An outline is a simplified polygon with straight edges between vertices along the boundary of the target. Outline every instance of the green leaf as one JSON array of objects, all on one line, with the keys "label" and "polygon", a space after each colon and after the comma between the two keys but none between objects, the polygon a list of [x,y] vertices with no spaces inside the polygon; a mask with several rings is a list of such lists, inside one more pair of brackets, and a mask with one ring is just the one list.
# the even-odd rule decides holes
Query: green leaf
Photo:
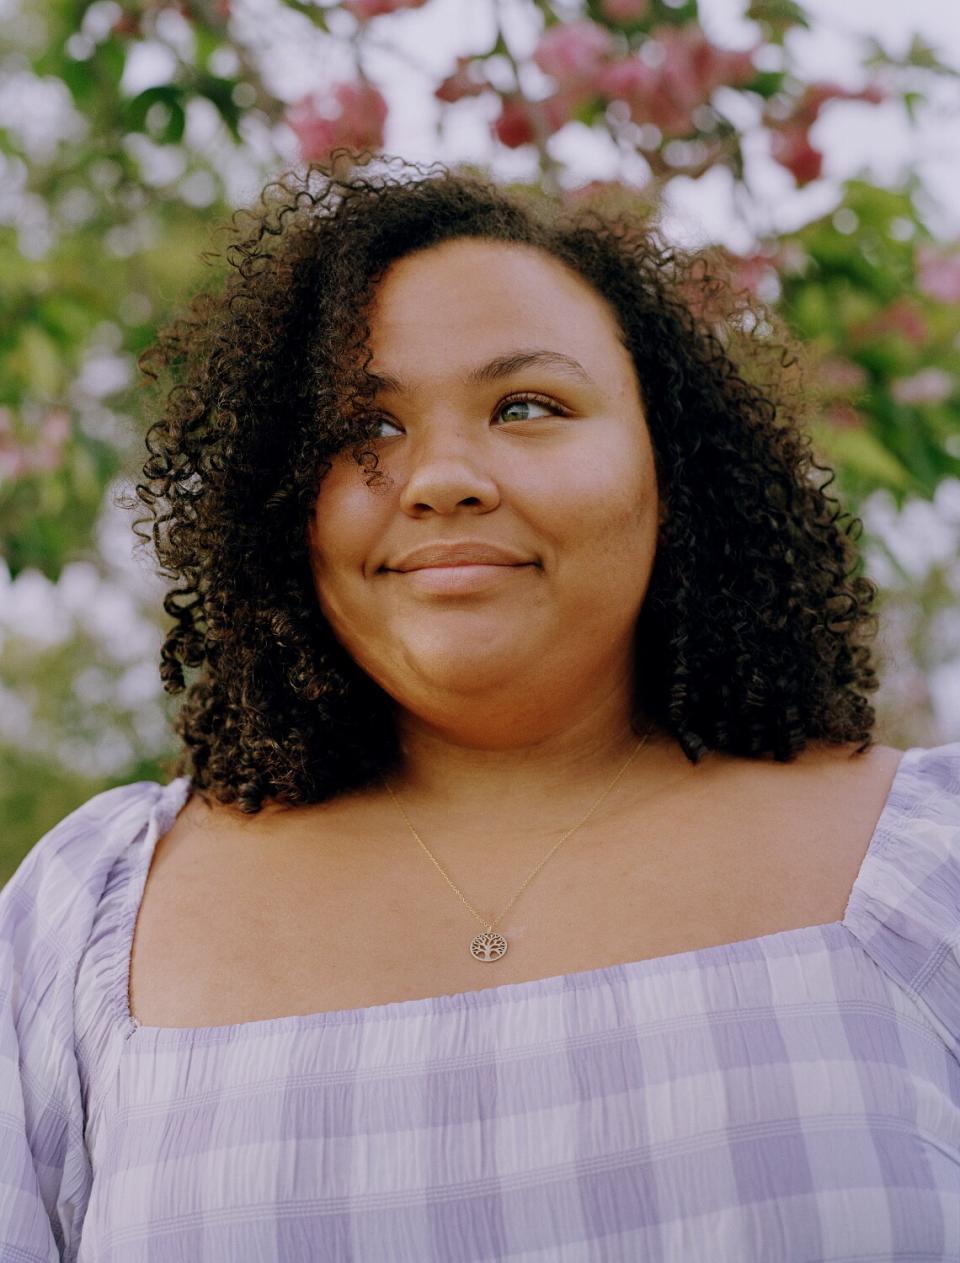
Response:
[{"label": "green leaf", "polygon": [[867,428],[857,429],[835,428],[821,422],[816,422],[811,427],[816,447],[831,463],[836,462],[863,478],[880,485],[905,491],[913,488],[914,482],[910,472],[896,456],[872,433]]},{"label": "green leaf", "polygon": [[174,83],[154,86],[143,91],[126,103],[123,113],[126,129],[133,131],[147,131],[147,116],[152,106],[159,104],[166,106],[171,120],[176,109],[182,116],[183,112],[180,102],[183,89]]},{"label": "green leaf", "polygon": [[104,76],[109,84],[114,88],[118,87],[124,71],[126,56],[126,46],[117,39],[111,38],[99,45],[91,60],[100,75]]},{"label": "green leaf", "polygon": [[571,119],[582,123],[589,127],[594,125],[598,120],[604,117],[605,103],[598,98],[594,97],[580,103],[572,113]]},{"label": "green leaf", "polygon": [[753,92],[767,100],[782,90],[786,75],[784,71],[760,71],[750,82],[743,85],[742,90]]},{"label": "green leaf", "polygon": [[99,89],[99,79],[91,60],[80,60],[66,59],[63,64],[62,79],[71,93],[75,103],[81,109],[86,108]]},{"label": "green leaf", "polygon": [[233,93],[236,86],[236,80],[208,75],[198,76],[196,84],[196,91],[213,103],[236,141],[241,141],[239,127],[241,112],[233,97]]},{"label": "green leaf", "polygon": [[97,310],[65,294],[55,294],[43,300],[38,309],[38,318],[48,332],[68,351],[81,342],[90,332],[97,322],[99,315]]},{"label": "green leaf", "polygon": [[917,107],[926,103],[927,99],[926,94],[916,91],[910,90],[904,92],[902,99],[910,122],[915,125],[917,122]]},{"label": "green leaf", "polygon": [[809,28],[810,24],[804,9],[794,0],[751,0],[746,17],[767,27],[770,31],[773,42],[780,43],[786,30],[793,26]]},{"label": "green leaf", "polygon": [[31,322],[24,325],[19,335],[19,344],[12,357],[20,372],[21,377],[31,394],[41,399],[55,398],[63,385],[63,368],[61,356],[56,343],[38,324]]}]

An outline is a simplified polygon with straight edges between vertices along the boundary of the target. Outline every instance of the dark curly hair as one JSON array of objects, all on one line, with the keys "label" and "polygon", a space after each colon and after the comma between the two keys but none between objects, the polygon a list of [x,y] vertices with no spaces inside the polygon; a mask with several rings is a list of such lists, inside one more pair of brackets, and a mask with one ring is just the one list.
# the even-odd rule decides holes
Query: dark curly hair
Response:
[{"label": "dark curly hair", "polygon": [[224,277],[191,301],[140,360],[163,399],[145,437],[149,455],[135,494],[151,511],[133,525],[143,544],[152,543],[164,577],[173,581],[163,605],[173,622],[162,646],[160,672],[167,693],[187,692],[173,722],[181,744],[173,775],[188,774],[201,793],[254,813],[268,800],[300,805],[368,784],[397,764],[395,705],[339,645],[319,608],[311,577],[305,527],[332,455],[347,447],[375,482],[378,462],[363,440],[372,434],[367,314],[376,284],[393,260],[452,238],[473,237],[538,247],[565,263],[610,303],[637,371],[666,515],[637,631],[636,705],[696,763],[709,750],[789,762],[812,740],[869,748],[876,713],[862,694],[878,687],[867,640],[877,633],[876,585],[863,575],[856,545],[863,525],[826,493],[835,471],[816,461],[804,430],[797,350],[767,311],[733,286],[714,255],[671,247],[648,217],[625,203],[504,189],[475,172],[350,155],[338,165],[314,165],[268,185],[252,209],[237,212],[228,227]]}]

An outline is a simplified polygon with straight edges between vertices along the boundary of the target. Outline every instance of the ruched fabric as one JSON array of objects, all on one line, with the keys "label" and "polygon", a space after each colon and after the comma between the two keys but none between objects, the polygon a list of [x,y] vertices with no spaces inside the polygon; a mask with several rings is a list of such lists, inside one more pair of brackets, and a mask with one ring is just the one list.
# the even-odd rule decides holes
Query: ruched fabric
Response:
[{"label": "ruched fabric", "polygon": [[180,1029],[143,1026],[131,1017],[127,998],[132,935],[153,849],[188,797],[189,781],[129,784],[93,798],[40,839],[0,896],[0,1259],[23,1263],[62,1259],[78,1263],[485,1263],[706,1263],[955,1263],[960,1257],[960,742],[905,752],[841,920],[690,952],[464,993],[222,1026]]}]

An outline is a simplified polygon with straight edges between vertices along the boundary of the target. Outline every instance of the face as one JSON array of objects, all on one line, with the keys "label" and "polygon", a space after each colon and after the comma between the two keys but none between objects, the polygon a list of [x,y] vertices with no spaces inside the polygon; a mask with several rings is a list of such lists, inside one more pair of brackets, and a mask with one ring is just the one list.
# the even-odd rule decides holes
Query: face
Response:
[{"label": "face", "polygon": [[441,722],[446,710],[481,707],[505,721],[530,711],[589,706],[597,691],[631,687],[633,630],[647,587],[656,547],[658,503],[653,454],[631,358],[620,341],[614,314],[590,285],[552,256],[531,247],[461,238],[399,260],[389,268],[378,288],[370,314],[371,372],[383,381],[374,408],[380,424],[372,444],[385,480],[374,487],[349,452],[339,453],[323,482],[309,527],[313,577],[320,606],[338,639],[358,664],[409,713]]}]

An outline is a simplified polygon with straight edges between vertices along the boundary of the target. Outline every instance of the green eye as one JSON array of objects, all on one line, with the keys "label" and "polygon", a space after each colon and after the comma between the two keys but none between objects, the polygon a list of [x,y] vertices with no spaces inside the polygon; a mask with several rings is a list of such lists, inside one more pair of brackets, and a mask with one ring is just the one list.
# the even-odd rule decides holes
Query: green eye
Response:
[{"label": "green eye", "polygon": [[540,408],[555,414],[563,411],[557,403],[547,397],[535,394],[523,394],[506,399],[498,406],[497,415],[503,415],[507,409],[519,407],[528,409],[527,414],[505,419],[512,420],[519,420],[540,419],[530,415],[529,410],[531,406]]},{"label": "green eye", "polygon": [[372,431],[371,438],[384,438],[393,436],[381,432],[381,427],[385,425],[390,426],[399,431],[399,427],[387,417],[381,416],[371,420]]}]

